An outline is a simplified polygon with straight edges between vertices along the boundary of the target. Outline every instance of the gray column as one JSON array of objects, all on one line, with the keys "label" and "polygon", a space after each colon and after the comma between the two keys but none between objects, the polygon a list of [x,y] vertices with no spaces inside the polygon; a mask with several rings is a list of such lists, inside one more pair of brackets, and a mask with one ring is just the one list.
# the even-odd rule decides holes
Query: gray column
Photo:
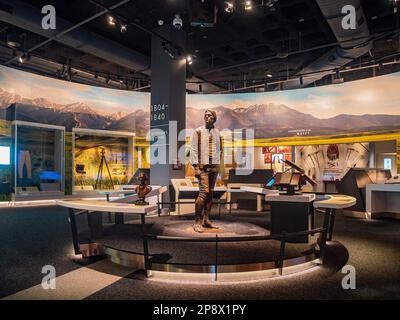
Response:
[{"label": "gray column", "polygon": [[[185,129],[186,113],[186,61],[182,51],[178,50],[168,43],[157,37],[153,35],[152,42],[151,73],[151,129],[159,129],[164,131],[166,139],[162,142],[165,147],[167,152],[166,156],[167,164],[155,164],[151,165],[151,173],[150,181],[152,185],[161,185],[170,186],[170,193],[172,188],[170,181],[171,178],[184,178],[185,173],[183,165],[181,170],[174,170],[170,164],[177,154],[173,154],[169,155],[170,145],[170,136],[176,141],[174,137],[174,132],[169,130],[169,121],[176,121],[178,135],[181,130]],[[153,31],[183,48],[185,48],[186,42],[186,35],[184,31],[175,29],[172,25],[166,25]],[[151,142],[151,158],[154,159],[154,142]],[[185,143],[180,141],[177,145],[177,150]],[[172,57],[165,51],[169,51],[174,56]],[[168,202],[169,195],[163,199]]]},{"label": "gray column", "polygon": [[376,146],[375,142],[370,142],[369,145],[369,168],[375,168],[376,164]]}]

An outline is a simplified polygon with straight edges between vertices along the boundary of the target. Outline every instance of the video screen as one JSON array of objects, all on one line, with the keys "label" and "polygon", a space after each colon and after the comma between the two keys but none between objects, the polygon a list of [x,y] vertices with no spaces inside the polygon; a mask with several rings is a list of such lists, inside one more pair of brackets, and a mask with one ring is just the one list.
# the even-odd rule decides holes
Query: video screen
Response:
[{"label": "video screen", "polygon": [[299,186],[301,174],[299,173],[292,173],[288,172],[290,173],[277,173],[274,177],[267,181],[266,186],[266,187],[281,186],[289,186],[287,185],[294,186]]},{"label": "video screen", "polygon": [[0,165],[10,165],[10,147],[6,146],[0,146]]}]

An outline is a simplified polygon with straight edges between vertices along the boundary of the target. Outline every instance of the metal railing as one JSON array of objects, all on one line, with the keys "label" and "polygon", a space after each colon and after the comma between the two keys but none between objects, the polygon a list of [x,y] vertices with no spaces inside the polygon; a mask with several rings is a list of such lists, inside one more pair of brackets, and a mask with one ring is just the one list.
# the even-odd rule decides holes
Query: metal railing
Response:
[{"label": "metal railing", "polygon": [[[215,243],[215,254],[213,267],[215,268],[215,280],[217,280],[218,274],[218,267],[226,265],[226,264],[219,263],[219,244],[229,242],[240,242],[263,241],[269,241],[273,240],[280,241],[279,258],[271,261],[263,261],[258,263],[263,263],[274,262],[279,271],[279,275],[283,275],[283,268],[285,257],[286,244],[290,239],[298,237],[319,234],[321,234],[321,238],[319,254],[320,263],[322,264],[324,260],[328,227],[324,227],[317,228],[310,230],[291,233],[285,233],[263,236],[251,236],[229,237],[218,237],[218,233],[213,237],[188,237],[166,236],[148,234],[143,236],[145,241],[151,240],[156,241],[171,241],[196,242]],[[192,264],[189,265],[202,266],[208,266],[211,264]],[[150,261],[150,253],[144,260]],[[185,263],[173,262],[177,265],[185,265]],[[158,261],[157,264],[161,264]],[[163,264],[169,264],[168,262]]]}]

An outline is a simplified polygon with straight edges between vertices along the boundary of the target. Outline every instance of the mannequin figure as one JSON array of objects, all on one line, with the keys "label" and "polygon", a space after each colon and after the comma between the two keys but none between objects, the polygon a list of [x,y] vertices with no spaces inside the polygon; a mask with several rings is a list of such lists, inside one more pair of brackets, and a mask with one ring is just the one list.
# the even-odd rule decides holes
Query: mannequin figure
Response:
[{"label": "mannequin figure", "polygon": [[27,176],[28,179],[32,179],[32,166],[31,161],[30,152],[26,150],[20,150],[18,156],[18,174],[19,178],[24,178],[24,165],[26,166]]}]

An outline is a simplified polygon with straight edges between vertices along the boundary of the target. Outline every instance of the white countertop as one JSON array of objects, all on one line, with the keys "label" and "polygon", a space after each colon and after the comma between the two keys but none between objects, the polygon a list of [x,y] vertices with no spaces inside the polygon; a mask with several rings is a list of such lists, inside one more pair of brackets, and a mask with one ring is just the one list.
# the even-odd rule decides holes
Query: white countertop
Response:
[{"label": "white countertop", "polygon": [[243,186],[239,189],[243,192],[248,192],[260,194],[267,195],[274,195],[279,194],[279,190],[273,190],[260,187]]},{"label": "white countertop", "polygon": [[[103,195],[109,195],[128,194],[135,194],[135,190],[134,189],[136,186],[135,186],[131,188],[133,189],[128,190],[125,189],[121,190],[101,190],[97,191],[98,194]],[[151,186],[151,185],[149,186],[153,188],[152,189],[146,196],[147,197],[156,196],[163,193],[167,191],[167,187],[165,186]]]},{"label": "white countertop", "polygon": [[316,198],[315,194],[304,194],[286,195],[282,195],[278,193],[279,194],[271,194],[266,196],[266,201],[275,202],[300,202],[307,203],[312,202]]},{"label": "white countertop", "polygon": [[[182,186],[184,187],[179,187],[179,192],[188,192],[199,191],[199,187],[197,186]],[[213,191],[218,191],[216,192],[224,191],[224,192],[228,191],[227,187],[223,186],[218,186],[220,187],[214,187]]]},{"label": "white countertop", "polygon": [[352,206],[356,204],[356,200],[354,197],[343,195],[326,195],[326,199],[315,201],[314,204],[313,204],[315,208],[323,208],[342,209],[347,208]]},{"label": "white countertop", "polygon": [[56,204],[63,207],[80,210],[85,210],[97,212],[105,212],[126,213],[141,214],[145,214],[149,212],[157,210],[157,205],[138,206],[134,204],[122,203],[117,203],[98,200],[57,200]]},{"label": "white countertop", "polygon": [[381,191],[396,192],[400,192],[400,184],[369,184],[366,186],[366,190],[369,191]]}]

